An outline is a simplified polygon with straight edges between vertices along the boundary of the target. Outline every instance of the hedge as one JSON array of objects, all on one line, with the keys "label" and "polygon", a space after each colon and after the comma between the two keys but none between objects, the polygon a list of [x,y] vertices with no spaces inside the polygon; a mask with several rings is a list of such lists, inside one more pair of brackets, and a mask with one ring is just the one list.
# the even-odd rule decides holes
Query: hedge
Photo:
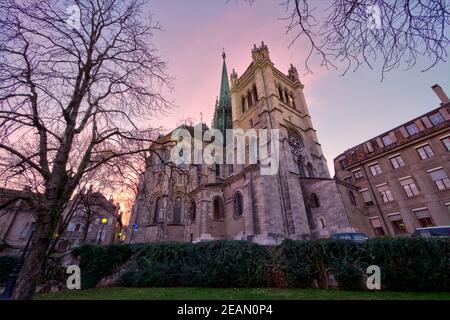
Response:
[{"label": "hedge", "polygon": [[19,262],[19,258],[18,257],[8,256],[0,256],[0,285],[4,285],[6,284],[9,277],[9,276],[18,262]]},{"label": "hedge", "polygon": [[129,286],[195,286],[218,287],[255,287],[264,286],[264,278],[271,261],[270,255],[266,248],[253,243],[242,241],[216,241],[195,244],[185,243],[156,243],[147,245],[138,254],[134,265],[121,279],[122,285]]},{"label": "hedge", "polygon": [[363,244],[342,240],[296,241],[286,240],[279,246],[270,248],[244,241],[216,241],[193,244],[168,242],[104,247],[86,246],[75,249],[74,254],[81,257],[80,266],[82,273],[82,287],[86,288],[95,286],[100,279],[110,274],[121,265],[129,260],[129,266],[119,279],[122,286],[143,287],[195,286],[202,287],[261,287],[266,286],[313,287],[328,288],[330,274],[334,276],[341,289],[364,289],[367,265],[378,265],[381,269],[382,288],[391,290],[440,291],[450,291],[450,241],[446,239],[396,238],[371,239]]},{"label": "hedge", "polygon": [[80,258],[80,262],[79,266],[81,270],[81,285],[83,289],[95,287],[101,279],[111,274],[115,269],[123,264],[128,260],[129,260],[133,253],[133,249],[131,245],[119,245],[103,246],[84,245],[84,246],[75,248],[72,252],[73,255]]}]

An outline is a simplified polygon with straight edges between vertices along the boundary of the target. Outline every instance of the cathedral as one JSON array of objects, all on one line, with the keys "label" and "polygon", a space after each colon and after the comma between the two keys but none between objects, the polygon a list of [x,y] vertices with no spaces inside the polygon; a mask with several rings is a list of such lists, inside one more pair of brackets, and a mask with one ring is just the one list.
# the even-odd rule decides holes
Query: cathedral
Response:
[{"label": "cathedral", "polygon": [[[225,239],[232,240],[246,240],[267,245],[275,245],[286,239],[313,239],[326,238],[337,232],[355,231],[343,203],[341,192],[349,186],[331,178],[326,161],[316,134],[303,92],[304,87],[293,64],[286,74],[276,68],[271,60],[267,45],[262,43],[251,50],[252,61],[240,77],[234,69],[229,79],[225,53],[223,59],[220,93],[215,105],[214,115],[211,127],[223,131],[229,129],[258,130],[263,129],[279,131],[279,169],[275,175],[261,175],[260,162],[241,164],[192,164],[180,166],[180,170],[167,165],[170,152],[170,134],[160,137],[153,153],[148,159],[145,173],[141,176],[137,198],[132,210],[127,238],[131,243],[165,241],[194,242]],[[196,128],[203,132],[209,128],[202,122]],[[184,125],[185,130],[193,132],[195,127]]]}]

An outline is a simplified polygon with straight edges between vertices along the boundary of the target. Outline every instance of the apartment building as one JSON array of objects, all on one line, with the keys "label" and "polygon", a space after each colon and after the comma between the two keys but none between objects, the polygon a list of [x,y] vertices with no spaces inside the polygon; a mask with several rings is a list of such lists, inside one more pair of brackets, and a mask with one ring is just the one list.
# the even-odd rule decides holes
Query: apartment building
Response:
[{"label": "apartment building", "polygon": [[450,101],[439,85],[434,85],[433,89],[442,102],[441,106],[348,150],[334,159],[336,178],[345,184],[355,186],[353,190],[342,192],[345,207],[354,228],[365,232],[372,236],[394,235],[406,235],[412,233],[416,228],[434,226],[450,225]]}]

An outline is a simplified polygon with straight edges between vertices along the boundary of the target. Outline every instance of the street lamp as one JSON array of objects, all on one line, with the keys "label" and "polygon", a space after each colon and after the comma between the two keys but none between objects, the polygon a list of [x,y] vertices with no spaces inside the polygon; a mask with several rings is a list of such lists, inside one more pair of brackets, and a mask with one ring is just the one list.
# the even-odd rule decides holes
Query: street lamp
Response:
[{"label": "street lamp", "polygon": [[102,226],[101,231],[101,232],[100,236],[98,240],[98,244],[100,244],[102,240],[104,230],[104,226],[108,223],[108,218],[104,217],[100,220]]},{"label": "street lamp", "polygon": [[13,270],[9,276],[7,284],[1,297],[0,296],[0,300],[11,300],[12,295],[17,281],[18,275],[19,275],[24,264],[27,252],[32,240],[35,230],[35,224],[33,223],[30,234],[21,256],[17,262]]}]

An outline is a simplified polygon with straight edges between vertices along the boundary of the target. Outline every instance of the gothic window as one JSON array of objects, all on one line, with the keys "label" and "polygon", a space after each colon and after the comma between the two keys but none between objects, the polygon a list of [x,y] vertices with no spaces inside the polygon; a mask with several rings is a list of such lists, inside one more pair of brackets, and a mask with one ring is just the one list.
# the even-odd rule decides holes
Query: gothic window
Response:
[{"label": "gothic window", "polygon": [[252,93],[250,92],[248,92],[248,101],[249,109],[252,105],[253,107],[254,102],[253,100]]},{"label": "gothic window", "polygon": [[221,173],[220,170],[220,166],[221,165],[217,164],[215,166],[215,171],[216,177],[220,177]]},{"label": "gothic window", "polygon": [[243,198],[241,193],[237,193],[234,198],[234,206],[235,216],[239,217],[243,215]]},{"label": "gothic window", "polygon": [[253,99],[255,103],[258,101],[258,95],[256,85],[253,85],[252,90]]},{"label": "gothic window", "polygon": [[293,108],[295,109],[296,108],[295,103],[295,101],[292,95],[288,95],[288,105]]},{"label": "gothic window", "polygon": [[313,166],[310,162],[308,162],[307,167],[308,172],[308,176],[311,178],[314,178],[315,176],[315,170]]},{"label": "gothic window", "polygon": [[163,211],[161,198],[158,197],[155,202],[154,215],[154,221],[152,222],[156,223],[163,222]]},{"label": "gothic window", "polygon": [[195,201],[191,201],[190,208],[189,207],[190,214],[190,218],[192,223],[195,222],[196,216],[196,205]]},{"label": "gothic window", "polygon": [[313,193],[311,196],[311,207],[314,208],[318,208],[320,207],[320,203],[319,198],[317,195],[318,194]]},{"label": "gothic window", "polygon": [[278,91],[279,97],[281,101],[284,101],[284,97],[283,92],[281,88],[282,87],[278,87]]},{"label": "gothic window", "polygon": [[304,144],[302,139],[296,132],[292,131],[291,130],[288,134],[288,140],[291,147],[292,151],[293,154],[298,157],[302,155],[302,153],[304,150]]},{"label": "gothic window", "polygon": [[181,224],[182,203],[182,201],[181,197],[177,197],[175,200],[174,204],[173,221],[174,224]]},{"label": "gothic window", "polygon": [[246,98],[244,97],[242,97],[242,113],[245,113],[246,109],[246,105],[245,107],[246,102]]},{"label": "gothic window", "polygon": [[213,218],[216,220],[220,220],[224,218],[224,213],[223,202],[221,198],[217,197],[213,199]]}]

